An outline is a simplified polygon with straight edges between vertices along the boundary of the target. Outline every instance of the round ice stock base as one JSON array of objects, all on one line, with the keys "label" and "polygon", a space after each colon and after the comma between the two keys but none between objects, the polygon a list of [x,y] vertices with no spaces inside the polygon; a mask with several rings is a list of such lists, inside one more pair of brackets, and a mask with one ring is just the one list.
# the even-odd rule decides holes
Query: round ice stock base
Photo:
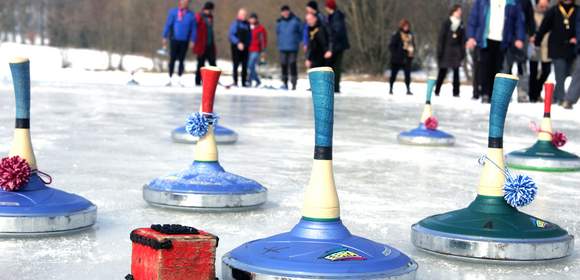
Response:
[{"label": "round ice stock base", "polygon": [[516,169],[531,170],[536,171],[557,172],[580,171],[580,158],[573,154],[560,150],[549,141],[537,141],[533,146],[527,149],[511,152],[506,157],[506,161],[509,167]]},{"label": "round ice stock base", "polygon": [[395,248],[353,235],[347,230],[340,220],[329,222],[310,221],[303,218],[290,232],[285,233],[247,243],[226,254],[223,258],[222,278],[226,280],[258,279],[414,279],[418,264]]},{"label": "round ice stock base", "polygon": [[[215,139],[218,144],[231,144],[235,143],[238,139],[238,134],[234,131],[228,128],[218,125],[217,125],[214,130]],[[195,144],[200,138],[192,135],[187,132],[184,126],[177,128],[173,130],[171,135],[174,142],[178,143],[191,144]]]},{"label": "round ice stock base", "polygon": [[13,192],[0,191],[0,236],[29,236],[60,235],[83,230],[92,226],[96,221],[97,211],[97,207],[87,200],[79,196],[48,187],[44,184],[38,175],[34,174],[30,177],[30,181],[20,190]]},{"label": "round ice stock base", "polygon": [[156,206],[188,210],[205,211],[219,211],[253,209],[265,203],[267,196],[267,190],[257,182],[225,171],[218,162],[194,162],[188,169],[180,173],[156,179],[143,187],[143,196],[145,200],[151,204]]},{"label": "round ice stock base", "polygon": [[434,146],[452,146],[455,142],[455,138],[451,135],[440,130],[431,130],[426,128],[424,124],[420,124],[417,128],[407,131],[399,133],[398,139],[399,143],[404,144],[411,145]]},{"label": "round ice stock base", "polygon": [[459,257],[477,260],[514,261],[512,262],[550,260],[563,258],[568,256],[572,253],[574,244],[574,237],[557,225],[523,213],[508,205],[502,197],[480,196],[468,207],[463,209],[429,217],[412,226],[412,241],[415,246],[428,252],[446,255],[452,257]]}]

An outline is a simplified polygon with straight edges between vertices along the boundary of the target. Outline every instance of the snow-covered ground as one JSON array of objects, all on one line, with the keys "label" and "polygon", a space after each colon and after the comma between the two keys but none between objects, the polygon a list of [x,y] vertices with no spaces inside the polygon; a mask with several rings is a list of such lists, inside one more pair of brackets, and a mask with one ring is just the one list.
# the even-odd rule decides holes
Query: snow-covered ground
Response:
[{"label": "snow-covered ground", "polygon": [[[193,88],[193,75],[185,76],[186,88],[165,88],[166,75],[143,73],[135,76],[142,86],[126,86],[130,74],[123,72],[94,72],[77,69],[37,69],[43,65],[32,60],[32,129],[34,145],[40,169],[53,176],[55,187],[84,196],[99,206],[98,222],[93,230],[75,235],[37,239],[0,239],[0,279],[76,279],[97,280],[122,279],[130,270],[131,243],[128,236],[132,229],[156,223],[177,223],[197,227],[219,235],[218,257],[244,242],[289,230],[299,220],[302,194],[310,173],[313,144],[312,106],[306,80],[299,80],[299,90],[295,92],[260,89],[219,88],[215,107],[222,118],[221,124],[236,130],[240,136],[238,144],[219,147],[221,164],[229,171],[257,180],[270,189],[269,200],[262,209],[239,213],[194,213],[159,209],[148,206],[140,197],[143,184],[156,177],[186,168],[193,159],[193,146],[171,143],[170,131],[183,123],[185,117],[199,106],[201,88]],[[416,126],[422,109],[425,84],[413,83],[414,96],[404,96],[404,86],[398,83],[394,97],[387,95],[387,84],[378,82],[344,82],[343,94],[336,96],[334,156],[336,181],[341,200],[342,219],[353,233],[395,246],[412,256],[420,265],[418,279],[474,279],[580,279],[580,246],[571,258],[546,264],[511,265],[481,264],[445,259],[418,251],[410,242],[410,226],[424,217],[466,206],[474,197],[481,170],[476,159],[486,151],[488,106],[471,100],[471,87],[463,87],[461,98],[452,98],[450,84],[444,87],[442,97],[433,98],[434,111],[440,122],[440,128],[455,135],[458,143],[455,147],[433,149],[398,145],[395,138],[399,132]],[[522,210],[561,225],[573,235],[580,233],[580,173],[551,174],[530,172],[541,188],[534,204]],[[530,121],[539,121],[543,107],[539,104],[512,104],[509,109],[504,148],[508,151],[532,145],[536,136],[527,128]],[[11,142],[14,112],[14,101],[9,75],[1,64],[0,77],[0,156],[7,153]],[[580,154],[579,112],[553,107],[554,128],[567,132],[570,141],[564,149]],[[222,77],[222,84],[229,84],[231,77]],[[279,86],[278,81],[264,81],[268,85]]]}]

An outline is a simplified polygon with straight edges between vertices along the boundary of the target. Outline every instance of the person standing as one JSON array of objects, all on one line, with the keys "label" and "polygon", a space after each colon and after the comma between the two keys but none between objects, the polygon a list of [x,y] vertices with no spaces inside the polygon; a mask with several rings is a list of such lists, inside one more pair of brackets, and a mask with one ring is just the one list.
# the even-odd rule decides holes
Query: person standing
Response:
[{"label": "person standing", "polygon": [[306,22],[308,26],[309,42],[308,47],[306,53],[306,60],[305,64],[306,68],[313,68],[327,66],[327,61],[324,56],[326,52],[330,51],[330,40],[328,32],[325,26],[322,24],[317,16],[313,14],[306,14]]},{"label": "person standing", "polygon": [[277,44],[280,55],[280,60],[282,76],[283,89],[288,89],[289,73],[290,71],[290,81],[292,85],[292,90],[296,90],[298,74],[297,67],[297,56],[301,39],[302,39],[302,22],[298,17],[294,15],[288,5],[281,6],[281,16],[277,21],[276,28],[277,40]]},{"label": "person standing", "polygon": [[391,55],[391,64],[390,87],[389,94],[393,94],[393,87],[397,77],[398,72],[402,69],[404,71],[405,83],[407,90],[407,95],[413,95],[410,89],[411,77],[411,72],[412,62],[415,55],[415,36],[413,32],[411,32],[411,23],[406,19],[402,19],[399,23],[399,29],[391,36],[391,40],[389,44],[389,48]]},{"label": "person standing", "polygon": [[[527,49],[525,45],[522,49],[515,48],[515,46],[510,46],[507,50],[505,58],[506,62],[506,67],[505,72],[511,74],[514,63],[517,67],[518,75],[521,76],[525,74],[525,64],[527,57]],[[534,19],[534,9],[531,2],[536,0],[518,0],[523,13],[524,23],[526,35],[530,38],[534,36],[536,32],[537,27],[536,23]],[[526,45],[526,40],[524,40],[524,44]]]},{"label": "person standing", "polygon": [[436,96],[440,95],[441,87],[449,69],[453,70],[453,97],[459,97],[460,93],[460,82],[459,69],[466,54],[464,45],[465,41],[465,31],[462,20],[462,9],[461,5],[454,5],[451,9],[449,18],[444,21],[439,34],[437,51],[437,55],[439,70],[437,78],[435,93]]},{"label": "person standing", "polygon": [[254,80],[256,83],[256,87],[259,87],[261,83],[259,76],[256,69],[261,57],[261,54],[266,50],[267,44],[267,32],[263,25],[259,22],[257,13],[252,13],[249,18],[249,22],[251,30],[251,39],[249,47],[249,59],[248,63],[249,75],[249,82],[248,86],[252,86],[251,85]]},{"label": "person standing", "polygon": [[[563,108],[568,110],[573,109],[573,105],[577,103],[580,97],[580,62],[577,61],[575,64],[575,69],[572,77],[572,81],[570,85],[567,93],[564,99],[562,106]],[[576,38],[580,38],[580,18],[578,15],[575,20],[576,32]],[[576,43],[576,55],[580,54],[580,46]]]},{"label": "person standing", "polygon": [[173,75],[176,62],[179,62],[178,73],[179,80],[177,81],[181,86],[181,77],[185,69],[185,59],[189,47],[193,48],[196,36],[196,24],[194,12],[189,9],[190,1],[188,0],[179,0],[178,7],[174,8],[169,11],[162,35],[163,39],[162,40],[163,48],[166,49],[169,42],[170,55],[169,64],[169,81],[166,86],[171,86],[173,83]]},{"label": "person standing", "polygon": [[330,33],[331,44],[330,51],[325,54],[325,58],[329,61],[329,65],[333,70],[335,74],[335,80],[334,87],[335,93],[340,93],[340,85],[342,70],[342,63],[344,51],[349,49],[350,47],[344,13],[337,9],[337,5],[335,0],[327,0],[326,3],[325,8],[328,15],[327,19],[328,29]]},{"label": "person standing", "polygon": [[519,49],[513,45],[507,48],[506,56],[505,73],[512,74],[514,63],[517,67],[517,74],[520,81],[517,88],[517,98],[518,102],[529,102],[529,78],[527,66],[527,61],[529,57],[528,49],[528,43],[533,36],[535,35],[537,27],[534,18],[534,9],[532,3],[533,0],[517,0],[523,13],[522,14],[524,20],[524,24],[526,37],[523,41],[525,46],[521,49]]},{"label": "person standing", "polygon": [[548,55],[551,59],[555,68],[556,84],[553,97],[553,104],[562,104],[565,96],[565,79],[570,74],[571,68],[575,58],[576,32],[576,13],[577,7],[574,0],[559,0],[558,4],[551,8],[547,11],[538,31],[535,37],[535,45],[540,47],[544,36],[549,32],[550,36],[548,40]]},{"label": "person standing", "polygon": [[479,72],[479,66],[481,63],[479,60],[479,53],[476,49],[472,49],[468,51],[471,56],[472,60],[472,88],[473,86],[472,94],[472,98],[473,100],[477,100],[480,98],[481,94],[481,84],[479,80],[480,77]]},{"label": "person standing", "polygon": [[236,20],[233,21],[229,29],[229,40],[231,44],[231,48],[233,65],[233,85],[238,86],[238,69],[241,65],[241,87],[247,87],[247,69],[249,54],[248,48],[251,42],[251,33],[250,26],[247,20],[247,10],[242,8],[238,11]]},{"label": "person standing", "polygon": [[[311,14],[315,15],[318,19],[319,24],[325,27],[326,27],[326,19],[324,15],[319,11],[319,9],[317,1],[312,0],[307,3],[306,8],[306,15]],[[308,24],[304,24],[303,35],[303,47],[305,52],[307,51],[309,40],[309,31],[308,33],[309,28]],[[306,18],[305,21],[306,23]]]},{"label": "person standing", "polygon": [[213,15],[214,7],[214,2],[209,1],[204,4],[201,12],[196,16],[197,28],[197,32],[196,43],[193,51],[197,56],[196,85],[201,85],[201,69],[205,64],[206,60],[210,66],[216,66],[216,52],[214,28],[214,19]]},{"label": "person standing", "polygon": [[519,49],[524,48],[525,32],[525,27],[522,9],[518,2],[513,0],[475,0],[467,24],[467,37],[466,48],[471,49],[476,48],[479,53],[478,65],[479,81],[481,87],[482,103],[490,103],[495,75],[501,71],[506,50],[512,45]]},{"label": "person standing", "polygon": [[[542,40],[538,49],[533,43],[530,53],[530,58],[529,65],[530,69],[529,90],[529,99],[532,103],[544,101],[541,96],[542,87],[550,74],[551,70],[551,61],[548,55],[548,42],[549,34],[546,34]],[[549,0],[536,0],[536,5],[534,11],[534,18],[536,26],[540,26],[546,12],[549,8]],[[530,41],[534,41],[536,37],[531,37]],[[541,73],[537,73],[539,69]]]}]

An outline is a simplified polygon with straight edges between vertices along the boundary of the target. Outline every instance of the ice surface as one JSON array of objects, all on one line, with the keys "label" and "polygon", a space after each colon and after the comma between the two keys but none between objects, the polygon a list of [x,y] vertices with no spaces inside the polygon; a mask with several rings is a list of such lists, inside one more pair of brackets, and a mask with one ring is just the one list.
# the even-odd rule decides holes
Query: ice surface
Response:
[{"label": "ice surface", "polygon": [[[55,187],[85,196],[99,206],[98,222],[92,231],[70,236],[36,239],[0,239],[0,280],[20,279],[122,279],[130,270],[131,243],[128,236],[132,229],[156,223],[176,223],[198,227],[221,236],[218,257],[244,242],[289,230],[299,219],[303,191],[310,174],[314,141],[311,101],[306,80],[300,80],[299,91],[291,92],[260,89],[218,89],[216,110],[222,117],[221,124],[236,130],[241,136],[237,144],[219,147],[221,163],[228,171],[257,180],[270,189],[268,204],[260,210],[238,213],[193,213],[165,210],[148,206],[141,197],[143,184],[154,178],[184,169],[193,161],[193,146],[171,143],[170,131],[182,123],[188,114],[199,106],[200,88],[193,88],[193,75],[187,75],[187,88],[165,88],[166,75],[141,73],[136,77],[142,86],[125,86],[130,76],[122,72],[87,72],[76,70],[35,71],[33,67],[32,135],[40,170],[53,175]],[[433,97],[434,112],[439,119],[441,129],[457,136],[457,146],[450,148],[424,148],[397,145],[397,133],[417,126],[422,108],[425,84],[413,84],[414,97],[405,96],[403,85],[397,84],[395,96],[387,96],[387,84],[379,82],[344,82],[342,94],[336,97],[334,148],[336,182],[340,194],[343,220],[353,233],[395,246],[412,256],[420,264],[418,279],[576,279],[580,273],[579,248],[570,259],[548,264],[511,265],[478,264],[441,258],[418,251],[410,242],[410,226],[424,217],[466,206],[474,198],[480,172],[476,159],[486,151],[488,106],[470,100],[471,88],[465,86],[460,99],[452,99],[450,85],[444,86],[443,97]],[[580,173],[551,174],[530,172],[541,188],[537,200],[525,211],[561,225],[575,235],[579,232]],[[542,114],[542,104],[513,104],[508,114],[505,142],[506,152],[532,145],[536,136],[527,128],[530,121],[539,121]],[[13,95],[7,72],[0,73],[0,156],[7,153],[11,142],[14,112]],[[554,127],[566,132],[570,141],[564,148],[580,154],[579,110],[567,111],[555,106],[553,110]],[[228,84],[231,78],[223,76],[222,83]],[[265,84],[280,85],[275,80]],[[218,274],[222,266],[218,260]]]}]

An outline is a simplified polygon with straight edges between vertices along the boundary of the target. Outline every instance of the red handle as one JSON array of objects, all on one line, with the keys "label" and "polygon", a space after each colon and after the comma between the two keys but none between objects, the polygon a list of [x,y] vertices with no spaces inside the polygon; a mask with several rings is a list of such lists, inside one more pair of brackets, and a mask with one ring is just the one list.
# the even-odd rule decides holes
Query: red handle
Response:
[{"label": "red handle", "polygon": [[213,108],[216,90],[221,73],[221,69],[214,67],[203,67],[201,70],[201,76],[203,84],[202,91],[202,113],[213,113]]},{"label": "red handle", "polygon": [[544,113],[551,113],[552,98],[554,90],[554,84],[550,82],[544,84],[545,97],[544,102]]}]

